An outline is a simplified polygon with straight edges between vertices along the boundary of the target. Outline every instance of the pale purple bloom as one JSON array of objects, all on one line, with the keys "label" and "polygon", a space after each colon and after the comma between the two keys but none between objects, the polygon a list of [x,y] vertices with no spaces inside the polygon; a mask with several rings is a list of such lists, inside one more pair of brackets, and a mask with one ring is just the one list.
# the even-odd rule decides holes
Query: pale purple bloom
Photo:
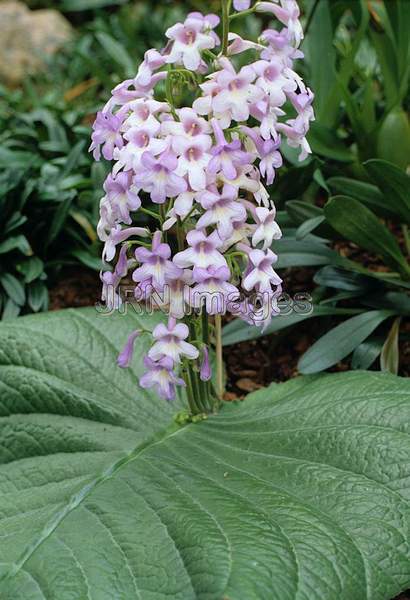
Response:
[{"label": "pale purple bloom", "polygon": [[272,12],[287,28],[291,37],[295,42],[298,47],[303,37],[303,30],[299,20],[300,12],[298,4],[296,0],[280,0],[281,4],[280,7],[275,0],[269,2],[265,1],[258,3],[256,10],[260,12]]},{"label": "pale purple bloom", "polygon": [[193,191],[203,190],[206,186],[206,170],[211,159],[211,155],[209,153],[212,143],[210,136],[206,135],[200,135],[193,138],[176,137],[173,142],[172,146],[174,151],[179,155],[178,166],[176,170],[176,174],[183,177],[187,174],[189,184]]},{"label": "pale purple bloom", "polygon": [[262,293],[271,291],[273,285],[280,285],[282,282],[281,278],[276,274],[271,265],[277,261],[277,256],[270,250],[264,251],[257,249],[249,251],[249,263],[242,282],[242,287],[247,291],[255,290]]},{"label": "pale purple bloom", "polygon": [[204,231],[197,230],[193,230],[187,233],[187,241],[189,248],[176,254],[174,258],[174,262],[179,268],[198,267],[206,268],[212,265],[218,267],[227,266],[226,260],[218,250],[222,243],[221,239],[215,230],[208,237]]},{"label": "pale purple bloom", "polygon": [[[169,107],[167,103],[159,102],[153,99],[148,99],[144,98],[133,101],[126,106],[126,118],[123,125],[123,129],[126,131],[133,128],[142,129],[151,136],[157,135],[160,129],[161,124],[157,118],[157,115],[169,112]],[[123,136],[127,139],[127,135]]]},{"label": "pale purple bloom", "polygon": [[165,64],[165,57],[160,54],[157,50],[151,49],[146,52],[144,56],[144,60],[139,67],[137,75],[135,79],[136,83],[141,86],[146,86],[150,84],[152,78],[153,72],[161,67]]},{"label": "pale purple bloom", "polygon": [[133,356],[134,348],[134,344],[137,337],[141,335],[141,330],[135,330],[130,334],[124,347],[122,351],[119,355],[117,359],[117,364],[122,368],[127,368],[130,366]]},{"label": "pale purple bloom", "polygon": [[207,347],[205,346],[202,351],[202,360],[200,368],[200,379],[203,381],[208,381],[210,380],[212,375],[212,371],[209,358],[209,352]]},{"label": "pale purple bloom", "polygon": [[166,356],[156,362],[148,357],[144,357],[144,365],[148,371],[139,379],[140,386],[145,389],[155,387],[160,397],[169,401],[174,399],[176,394],[176,386],[185,386],[184,380],[176,375],[177,374],[173,371],[174,365],[172,359]]},{"label": "pale purple bloom", "polygon": [[131,223],[130,211],[137,211],[141,205],[141,201],[138,195],[138,191],[132,182],[132,172],[120,172],[114,178],[110,173],[105,181],[103,186],[106,193],[106,198],[110,205],[111,209],[117,218],[127,224]]},{"label": "pale purple bloom", "polygon": [[92,151],[95,160],[100,160],[102,150],[103,157],[107,160],[113,160],[114,147],[121,148],[124,144],[120,129],[123,121],[117,116],[109,112],[98,112],[93,127],[93,132],[91,136],[92,142],[89,148],[90,153]]},{"label": "pale purple bloom", "polygon": [[100,239],[105,242],[104,248],[102,253],[103,259],[109,262],[114,258],[117,245],[123,242],[132,236],[146,237],[150,234],[147,229],[139,227],[131,227],[123,229],[118,222],[116,225],[112,227],[108,234],[104,231],[100,231]]},{"label": "pale purple bloom", "polygon": [[285,123],[278,123],[277,129],[287,137],[287,142],[290,147],[297,148],[301,148],[301,152],[298,158],[299,162],[305,160],[311,152],[311,149],[306,137],[308,130],[308,125],[295,119],[296,120],[289,120]]},{"label": "pale purple bloom", "polygon": [[187,325],[183,323],[176,323],[175,317],[170,317],[167,326],[162,323],[156,326],[152,333],[155,342],[148,353],[148,357],[153,360],[158,361],[164,356],[170,357],[175,364],[182,362],[180,357],[185,357],[189,359],[196,359],[199,355],[199,351],[191,344],[185,341],[189,334],[189,329]]},{"label": "pale purple bloom", "polygon": [[268,43],[269,47],[261,53],[261,58],[270,60],[272,58],[280,58],[285,66],[290,67],[292,66],[293,60],[303,58],[303,52],[295,48],[290,42],[290,35],[287,29],[285,28],[280,31],[269,29],[262,32],[261,40]]},{"label": "pale purple bloom", "polygon": [[261,60],[254,63],[252,67],[258,77],[255,83],[259,87],[269,96],[270,103],[276,107],[282,106],[286,101],[286,94],[296,91],[297,85],[295,80],[289,78],[284,75],[284,68],[282,63],[278,58],[274,58],[269,61]]},{"label": "pale purple bloom", "polygon": [[147,280],[151,282],[154,289],[158,291],[162,291],[167,279],[173,279],[179,277],[182,273],[181,269],[170,260],[171,253],[171,249],[168,244],[161,243],[161,232],[156,232],[153,238],[151,251],[146,248],[138,248],[135,252],[135,257],[142,265],[135,270],[132,277],[136,284]]},{"label": "pale purple bloom", "polygon": [[249,8],[251,4],[251,0],[233,0],[233,5],[235,10],[238,11],[243,11],[249,9]]},{"label": "pale purple bloom", "polygon": [[235,179],[238,175],[237,167],[252,163],[253,159],[251,154],[242,150],[242,142],[238,139],[228,143],[218,122],[213,118],[212,123],[216,140],[216,145],[210,149],[213,157],[209,164],[209,172],[215,174],[221,171],[228,180]]},{"label": "pale purple bloom", "polygon": [[273,239],[281,239],[282,233],[278,225],[275,220],[276,212],[274,209],[270,210],[264,207],[257,207],[255,210],[255,216],[257,227],[252,236],[252,244],[255,248],[260,242],[263,242],[262,250],[267,250],[272,244]]},{"label": "pale purple bloom", "polygon": [[229,127],[231,123],[232,117],[230,109],[222,112],[218,112],[213,105],[213,101],[216,96],[222,89],[218,84],[216,80],[216,74],[212,74],[209,79],[199,86],[204,94],[193,102],[193,109],[200,115],[209,115],[213,114],[213,117],[217,119],[221,127],[224,129]]},{"label": "pale purple bloom", "polygon": [[228,302],[232,300],[239,295],[237,288],[229,282],[231,275],[230,269],[226,266],[219,267],[212,265],[207,268],[195,267],[193,270],[193,277],[196,284],[192,289],[190,299],[191,305],[198,309],[204,306],[208,314],[212,315],[224,313]]},{"label": "pale purple bloom", "polygon": [[154,157],[165,151],[167,147],[167,141],[152,137],[149,131],[145,131],[141,128],[133,127],[123,136],[129,141],[123,148],[114,150],[114,159],[117,161],[113,169],[115,175],[119,170],[130,171],[130,170],[137,171],[141,164],[141,158],[144,152],[149,151]]},{"label": "pale purple bloom", "polygon": [[161,204],[165,202],[167,197],[173,197],[187,190],[187,182],[175,173],[178,163],[177,157],[171,151],[167,150],[157,158],[150,152],[145,152],[141,158],[141,165],[135,175],[135,183],[151,195],[151,200],[155,203]]},{"label": "pale purple bloom", "polygon": [[211,225],[215,225],[222,242],[233,234],[233,223],[238,221],[243,222],[246,218],[246,210],[242,204],[238,201],[235,188],[229,186],[225,186],[221,195],[218,191],[215,185],[213,189],[203,192],[199,198],[200,203],[206,211],[199,219],[197,223],[197,228],[205,228]]},{"label": "pale purple bloom", "polygon": [[256,151],[261,161],[259,165],[259,170],[262,176],[266,178],[267,184],[270,185],[273,183],[275,176],[275,168],[278,168],[282,166],[283,162],[282,156],[278,150],[281,144],[280,135],[276,141],[272,139],[265,140],[260,136],[258,128],[253,128],[243,127],[242,131],[248,135],[250,140],[253,142]]},{"label": "pale purple bloom", "polygon": [[228,56],[235,55],[246,51],[251,49],[261,51],[266,48],[260,44],[244,39],[236,33],[230,32],[228,38],[230,43],[228,47]]},{"label": "pale purple bloom", "polygon": [[117,291],[122,278],[127,275],[128,271],[127,246],[125,245],[121,247],[121,248],[116,266],[115,266],[114,271],[105,271],[104,273],[100,273],[100,278],[103,284],[101,299],[106,302],[107,307],[109,310],[118,309],[122,304],[122,300]]},{"label": "pale purple bloom", "polygon": [[161,127],[161,133],[164,135],[173,135],[187,137],[195,137],[211,133],[211,127],[208,121],[202,117],[198,116],[197,112],[191,108],[185,107],[176,111],[179,119],[179,121],[172,120],[168,120],[163,123]]},{"label": "pale purple bloom", "polygon": [[250,66],[245,66],[237,73],[229,60],[225,58],[223,62],[224,68],[217,75],[217,83],[221,90],[213,97],[212,106],[216,113],[223,113],[227,112],[231,114],[233,119],[239,122],[247,120],[250,114],[249,110],[249,106],[262,98],[265,93],[252,83],[256,78],[256,74]]},{"label": "pale purple bloom", "polygon": [[215,37],[207,31],[207,22],[202,18],[198,18],[195,14],[188,17],[184,23],[179,23],[170,28],[166,32],[166,36],[173,41],[172,46],[169,53],[166,57],[166,62],[171,63],[181,63],[189,70],[196,71],[200,66],[202,61],[201,54],[201,50],[214,48],[217,43]]}]

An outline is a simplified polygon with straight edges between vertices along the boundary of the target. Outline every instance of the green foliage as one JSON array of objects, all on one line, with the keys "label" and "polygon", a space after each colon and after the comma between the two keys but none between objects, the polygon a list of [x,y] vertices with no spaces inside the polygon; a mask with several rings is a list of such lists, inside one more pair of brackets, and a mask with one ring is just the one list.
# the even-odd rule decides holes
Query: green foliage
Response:
[{"label": "green foliage", "polygon": [[[0,325],[0,391],[2,414],[0,421],[0,514],[2,541],[0,548],[0,593],[2,600],[31,600],[85,598],[173,598],[283,600],[298,595],[333,600],[385,600],[397,594],[409,581],[410,548],[408,542],[409,517],[408,494],[410,397],[408,382],[388,374],[354,373],[297,379],[253,394],[242,404],[226,404],[220,414],[196,424],[170,425],[170,418],[182,405],[165,403],[135,385],[145,344],[138,346],[134,369],[124,372],[114,366],[115,356],[130,331],[141,324],[136,315],[105,317],[88,309],[23,318]],[[144,326],[152,327],[157,318],[144,316]],[[36,353],[30,349],[35,338]]]}]

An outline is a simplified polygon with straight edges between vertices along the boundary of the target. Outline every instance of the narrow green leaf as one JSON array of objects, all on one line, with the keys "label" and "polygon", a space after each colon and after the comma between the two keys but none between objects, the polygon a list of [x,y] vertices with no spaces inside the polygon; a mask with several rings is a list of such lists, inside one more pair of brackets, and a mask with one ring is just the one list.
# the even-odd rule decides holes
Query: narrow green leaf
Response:
[{"label": "narrow green leaf", "polygon": [[37,312],[41,310],[47,310],[48,306],[48,291],[47,287],[42,281],[36,280],[28,286],[28,303],[33,312]]},{"label": "narrow green leaf", "polygon": [[0,283],[8,296],[12,299],[14,303],[20,306],[24,305],[26,296],[25,291],[24,285],[13,275],[9,273],[4,273],[0,275]]},{"label": "narrow green leaf", "polygon": [[325,206],[324,210],[326,218],[333,228],[349,240],[353,241],[361,247],[382,256],[390,267],[395,270],[397,269],[408,278],[410,274],[410,268],[407,263],[394,236],[391,233],[378,219],[372,212],[358,201],[346,196],[335,196]]},{"label": "narrow green leaf", "polygon": [[43,272],[44,268],[44,264],[42,260],[35,256],[32,256],[26,260],[17,264],[16,268],[24,277],[25,283],[30,283],[39,277]]},{"label": "narrow green leaf", "polygon": [[397,213],[389,203],[376,185],[344,177],[332,177],[327,182],[331,189],[338,194],[350,196],[361,202],[378,215],[384,217],[395,219],[398,217]]},{"label": "narrow green leaf", "polygon": [[380,354],[383,346],[384,341],[382,337],[378,336],[371,336],[358,346],[353,353],[351,363],[351,368],[357,370],[366,370],[370,368]]},{"label": "narrow green leaf", "polygon": [[386,196],[391,206],[403,219],[405,223],[410,223],[410,177],[403,171],[396,166],[384,160],[370,160],[365,163],[365,167],[371,177]]},{"label": "narrow green leaf", "polygon": [[353,317],[335,327],[319,339],[300,359],[298,365],[299,371],[304,374],[309,374],[321,372],[333,366],[353,352],[356,348],[374,332],[380,324],[395,313],[391,311],[370,311]]},{"label": "narrow green leaf", "polygon": [[382,371],[387,371],[396,375],[398,374],[399,366],[399,333],[401,321],[401,317],[395,319],[385,341],[381,352],[380,363]]},{"label": "narrow green leaf", "polygon": [[106,33],[101,31],[96,33],[96,36],[98,40],[113,61],[122,67],[127,76],[132,76],[135,72],[136,68],[135,61],[130,56],[124,47],[112,37]]},{"label": "narrow green leaf", "polygon": [[325,220],[325,216],[321,215],[307,220],[298,227],[296,234],[296,239],[301,240],[305,238],[309,234],[316,230]]}]

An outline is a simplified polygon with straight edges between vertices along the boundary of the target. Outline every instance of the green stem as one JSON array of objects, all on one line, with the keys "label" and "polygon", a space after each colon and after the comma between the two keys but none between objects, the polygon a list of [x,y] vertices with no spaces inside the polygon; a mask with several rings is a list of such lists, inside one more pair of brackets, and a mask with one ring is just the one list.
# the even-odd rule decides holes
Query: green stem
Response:
[{"label": "green stem", "polygon": [[227,55],[228,46],[229,26],[229,18],[230,14],[231,0],[222,0],[222,26],[223,30],[222,39],[222,49],[221,54],[225,56]]},{"label": "green stem", "polygon": [[216,389],[219,400],[223,399],[224,388],[223,377],[223,365],[222,342],[222,324],[221,315],[215,315],[215,334],[216,356],[216,366],[217,370],[216,379]]},{"label": "green stem", "polygon": [[161,221],[161,218],[159,214],[155,213],[155,212],[143,207],[140,207],[140,211],[160,221]]},{"label": "green stem", "polygon": [[168,70],[168,72],[165,85],[166,91],[166,97],[167,101],[170,106],[171,112],[173,116],[176,121],[179,121],[178,115],[176,113],[175,106],[175,102],[173,94],[172,83],[172,65],[169,65]]},{"label": "green stem", "polygon": [[242,11],[238,12],[233,14],[229,16],[230,21],[234,20],[238,18],[253,14],[256,12],[259,2],[257,2],[252,8]]}]

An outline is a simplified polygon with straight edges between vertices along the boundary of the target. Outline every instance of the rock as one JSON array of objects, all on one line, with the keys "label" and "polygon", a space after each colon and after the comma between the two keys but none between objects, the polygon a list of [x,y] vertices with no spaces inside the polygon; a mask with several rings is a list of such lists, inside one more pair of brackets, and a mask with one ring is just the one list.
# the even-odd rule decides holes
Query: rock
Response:
[{"label": "rock", "polygon": [[55,52],[65,43],[73,37],[73,30],[70,24],[58,11],[51,9],[45,9],[32,11],[22,2],[12,0],[0,2],[0,21],[1,25],[0,46],[0,81],[11,86],[16,86],[20,84],[26,75],[40,71],[45,68],[47,58]]}]

